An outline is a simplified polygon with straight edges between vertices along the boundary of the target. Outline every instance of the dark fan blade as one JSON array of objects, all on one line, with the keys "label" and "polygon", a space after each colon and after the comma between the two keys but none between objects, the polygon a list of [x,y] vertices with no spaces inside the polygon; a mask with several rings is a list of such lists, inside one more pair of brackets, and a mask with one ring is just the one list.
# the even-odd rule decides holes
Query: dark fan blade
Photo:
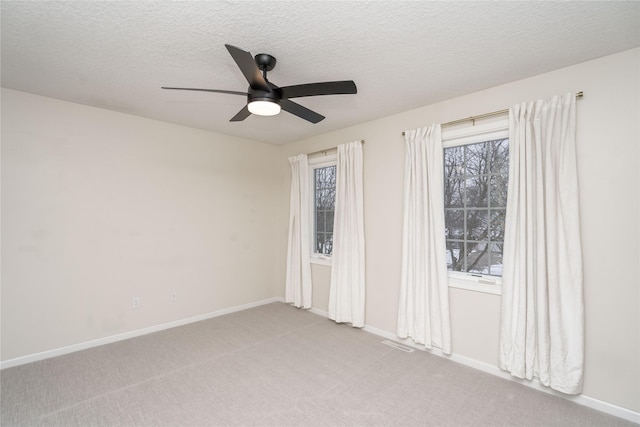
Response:
[{"label": "dark fan blade", "polygon": [[287,99],[281,99],[281,108],[286,111],[299,117],[315,124],[319,122],[325,118],[325,117],[305,107]]},{"label": "dark fan blade", "polygon": [[335,81],[333,82],[326,82],[306,84],[281,87],[282,95],[283,98],[289,98],[324,95],[349,94],[357,94],[357,87],[353,81]]},{"label": "dark fan blade", "polygon": [[247,118],[251,114],[248,109],[248,106],[246,106],[242,109],[230,120],[231,122],[242,121]]},{"label": "dark fan blade", "polygon": [[252,88],[257,90],[270,91],[269,87],[262,75],[252,55],[249,53],[231,45],[225,44],[227,49],[242,72]]},{"label": "dark fan blade", "polygon": [[201,91],[206,92],[222,93],[226,94],[230,94],[247,96],[246,92],[231,91],[223,90],[206,89],[194,88],[189,88],[167,87],[161,87],[162,89],[177,90]]}]

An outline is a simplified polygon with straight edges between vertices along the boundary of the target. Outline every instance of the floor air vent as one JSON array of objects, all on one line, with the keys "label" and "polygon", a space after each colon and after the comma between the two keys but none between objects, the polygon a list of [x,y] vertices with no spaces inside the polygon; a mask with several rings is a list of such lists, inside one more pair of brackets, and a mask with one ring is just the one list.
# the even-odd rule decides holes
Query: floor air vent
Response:
[{"label": "floor air vent", "polygon": [[403,351],[409,353],[414,351],[415,350],[411,348],[395,342],[389,340],[385,340],[381,342],[384,344]]}]

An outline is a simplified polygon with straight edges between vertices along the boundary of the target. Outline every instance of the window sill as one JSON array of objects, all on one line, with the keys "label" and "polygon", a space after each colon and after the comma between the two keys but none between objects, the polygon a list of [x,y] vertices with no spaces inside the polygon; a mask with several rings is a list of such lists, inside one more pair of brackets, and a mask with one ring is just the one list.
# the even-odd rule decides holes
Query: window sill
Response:
[{"label": "window sill", "polygon": [[[449,277],[448,286],[452,288],[464,289],[467,290],[498,295],[502,295],[502,287],[501,278],[494,277],[486,278],[473,276],[463,273],[449,273]],[[493,281],[493,284],[488,282]]]},{"label": "window sill", "polygon": [[316,254],[311,256],[310,261],[311,264],[315,264],[319,265],[330,266],[332,265],[332,261],[331,257],[327,256],[322,256]]}]

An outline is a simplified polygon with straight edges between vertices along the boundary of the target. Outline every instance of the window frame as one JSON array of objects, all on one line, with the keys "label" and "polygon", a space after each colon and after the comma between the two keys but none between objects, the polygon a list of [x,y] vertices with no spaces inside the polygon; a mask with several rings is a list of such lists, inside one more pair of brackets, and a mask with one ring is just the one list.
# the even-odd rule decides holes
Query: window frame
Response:
[{"label": "window frame", "polygon": [[309,186],[311,193],[310,202],[311,206],[310,211],[310,233],[311,237],[310,248],[310,261],[312,264],[316,264],[328,266],[332,266],[332,256],[315,252],[316,244],[315,219],[316,215],[315,206],[315,170],[321,168],[332,166],[337,166],[337,154],[336,152],[314,157],[308,158],[309,180]]},{"label": "window frame", "polygon": [[[465,128],[456,128],[449,130],[443,130],[442,135],[443,155],[445,150],[443,149],[500,139],[509,138],[509,122],[507,118]],[[453,271],[448,271],[448,286],[451,288],[456,288],[498,295],[502,295],[502,277],[465,272]]]}]

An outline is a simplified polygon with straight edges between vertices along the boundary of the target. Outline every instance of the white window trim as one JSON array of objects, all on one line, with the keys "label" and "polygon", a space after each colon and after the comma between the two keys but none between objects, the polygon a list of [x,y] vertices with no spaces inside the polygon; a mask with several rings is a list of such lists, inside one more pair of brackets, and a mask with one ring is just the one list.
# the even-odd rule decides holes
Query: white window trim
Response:
[{"label": "white window trim", "polygon": [[[509,137],[509,123],[508,119],[504,119],[470,127],[442,131],[443,148],[447,148]],[[455,271],[448,271],[448,287],[498,295],[502,294],[502,277]]]},{"label": "white window trim", "polygon": [[448,271],[448,287],[462,289],[492,294],[501,295],[502,291],[502,277],[483,275],[472,273],[453,271]]},{"label": "white window trim", "polygon": [[313,264],[327,266],[332,266],[332,260],[331,256],[323,255],[315,253],[312,253],[310,257],[310,263]]},{"label": "white window trim", "polygon": [[[312,193],[311,202],[311,206],[310,213],[311,217],[310,224],[311,245],[310,250],[310,263],[319,265],[330,266],[332,265],[332,257],[329,255],[320,254],[315,252],[315,232],[314,228],[315,220],[315,195]],[[318,168],[337,165],[337,152],[326,154],[321,156],[313,157],[308,159],[310,178],[309,182],[313,190],[314,180],[314,170]]]}]

